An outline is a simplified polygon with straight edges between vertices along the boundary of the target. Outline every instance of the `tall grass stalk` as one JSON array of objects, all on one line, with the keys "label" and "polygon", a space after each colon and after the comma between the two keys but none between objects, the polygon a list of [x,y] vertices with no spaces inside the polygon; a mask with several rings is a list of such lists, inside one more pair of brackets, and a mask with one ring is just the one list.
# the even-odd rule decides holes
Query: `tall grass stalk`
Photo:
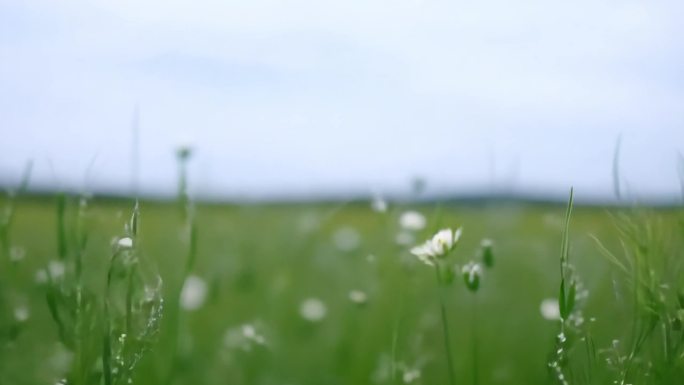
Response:
[{"label": "tall grass stalk", "polygon": [[176,155],[178,167],[178,186],[177,205],[182,218],[183,234],[184,239],[187,243],[186,255],[179,283],[172,295],[174,302],[173,313],[169,319],[172,339],[170,366],[164,383],[169,384],[173,383],[175,377],[177,365],[180,358],[179,350],[180,342],[182,335],[181,328],[183,316],[181,298],[184,285],[194,268],[197,256],[197,231],[194,205],[188,194],[187,168],[187,164],[192,154],[192,150],[188,147],[181,147],[176,151]]},{"label": "tall grass stalk", "polygon": [[476,293],[473,293],[472,299],[471,320],[471,344],[472,366],[472,383],[475,385],[479,385],[479,368],[478,335],[478,301]]}]

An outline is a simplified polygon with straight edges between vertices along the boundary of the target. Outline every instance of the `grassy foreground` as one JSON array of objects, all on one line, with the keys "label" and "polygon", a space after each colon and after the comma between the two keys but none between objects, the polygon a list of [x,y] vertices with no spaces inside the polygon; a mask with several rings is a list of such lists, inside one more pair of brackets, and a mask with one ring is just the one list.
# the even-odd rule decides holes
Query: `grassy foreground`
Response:
[{"label": "grassy foreground", "polygon": [[[575,207],[571,217],[569,237],[573,309],[567,317],[561,339],[561,321],[543,318],[539,307],[545,299],[559,299],[559,270],[565,206],[509,204],[440,207],[391,204],[386,212],[372,211],[369,204],[253,205],[238,206],[198,204],[194,213],[193,230],[187,230],[187,216],[175,204],[141,202],[136,234],[129,226],[134,202],[93,199],[79,216],[78,199],[67,199],[60,218],[55,198],[17,200],[0,267],[0,384],[53,384],[63,379],[70,384],[400,384],[448,384],[449,380],[439,308],[439,296],[444,295],[455,384],[650,383],[675,384],[683,373],[682,324],[684,301],[681,268],[683,245],[682,210],[615,210]],[[462,227],[463,235],[449,259],[450,267],[481,258],[483,238],[493,240],[494,267],[484,270],[477,292],[468,291],[460,274],[441,290],[436,286],[434,271],[408,251],[443,227]],[[145,261],[139,283],[130,265],[112,266],[118,237],[132,237],[135,243],[135,261]],[[423,230],[402,230],[399,216],[410,209],[428,218]],[[141,333],[130,345],[118,333],[119,327]],[[103,346],[111,346],[112,358],[103,360]],[[123,284],[122,297],[115,297],[118,276]],[[54,312],[63,323],[61,334]],[[178,296],[184,284],[189,292]]]}]

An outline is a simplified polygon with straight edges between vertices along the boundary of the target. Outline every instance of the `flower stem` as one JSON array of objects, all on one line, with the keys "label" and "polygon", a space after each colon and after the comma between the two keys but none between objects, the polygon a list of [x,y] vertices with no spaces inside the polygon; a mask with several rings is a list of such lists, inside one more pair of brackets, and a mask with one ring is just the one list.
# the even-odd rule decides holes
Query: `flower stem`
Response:
[{"label": "flower stem", "polygon": [[472,370],[473,380],[473,385],[479,385],[478,368],[479,368],[478,361],[478,352],[477,329],[478,320],[477,309],[477,297],[473,294],[472,315],[472,334],[471,338],[472,344],[472,360],[473,366]]},{"label": "flower stem", "polygon": [[450,345],[450,338],[446,310],[444,294],[443,288],[441,283],[440,268],[438,264],[435,269],[436,273],[437,283],[438,288],[440,293],[439,294],[441,314],[442,328],[443,326],[444,341],[449,377],[449,385],[455,385],[455,381],[451,348]]}]

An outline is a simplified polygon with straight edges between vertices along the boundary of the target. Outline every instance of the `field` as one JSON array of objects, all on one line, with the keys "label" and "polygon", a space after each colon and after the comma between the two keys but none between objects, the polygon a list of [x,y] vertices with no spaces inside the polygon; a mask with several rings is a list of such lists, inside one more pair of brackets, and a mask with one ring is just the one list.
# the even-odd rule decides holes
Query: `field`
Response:
[{"label": "field", "polygon": [[[1,263],[0,280],[0,384],[53,384],[63,379],[68,384],[279,384],[283,385],[362,384],[448,384],[451,369],[456,384],[650,383],[675,384],[683,373],[681,307],[676,296],[681,289],[682,209],[612,209],[576,206],[570,218],[568,259],[574,270],[565,269],[564,296],[575,302],[561,323],[550,305],[559,298],[565,205],[519,203],[439,204],[390,203],[387,212],[373,210],[368,202],[314,204],[226,205],[198,203],[193,211],[175,202],[141,201],[136,231],[129,227],[134,201],[92,198],[80,211],[77,197],[67,198],[61,211],[58,198],[17,198]],[[445,274],[439,287],[434,267],[421,263],[409,250],[442,228],[462,226],[462,236],[442,266],[458,266],[453,283]],[[472,260],[482,262],[482,239],[491,239],[494,265],[483,269],[478,290],[467,290],[460,268]],[[118,248],[132,254],[121,237],[132,238],[141,285],[137,287],[127,266],[112,268]],[[408,230],[400,225],[403,212],[421,212],[427,221],[424,229]],[[139,331],[128,346],[117,330],[123,326]],[[448,326],[452,368],[447,363],[443,319]],[[114,286],[118,277],[125,282],[121,309]],[[134,307],[138,292],[152,305]],[[444,300],[445,318],[440,317],[440,299]],[[152,309],[163,301],[161,316]],[[164,283],[157,287],[157,274]]]}]

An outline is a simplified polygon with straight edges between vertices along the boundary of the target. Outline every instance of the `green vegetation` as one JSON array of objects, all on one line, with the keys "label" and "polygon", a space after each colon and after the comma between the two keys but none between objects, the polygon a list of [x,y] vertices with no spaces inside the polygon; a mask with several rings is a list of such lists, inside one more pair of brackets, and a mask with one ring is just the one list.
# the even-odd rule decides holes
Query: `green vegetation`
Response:
[{"label": "green vegetation", "polygon": [[[620,209],[503,203],[440,206],[391,203],[387,212],[371,210],[371,204],[232,205],[192,204],[181,180],[178,203],[119,201],[70,197],[6,199],[0,203],[12,214],[3,224],[0,263],[0,384],[53,384],[64,379],[68,384],[276,384],[448,384],[450,371],[456,384],[676,384],[684,375],[684,283],[681,276],[684,248],[684,214],[681,209]],[[459,242],[433,267],[422,262],[410,251],[441,229],[463,227]],[[424,227],[415,217],[401,218],[406,211],[415,211],[427,218]]]}]

